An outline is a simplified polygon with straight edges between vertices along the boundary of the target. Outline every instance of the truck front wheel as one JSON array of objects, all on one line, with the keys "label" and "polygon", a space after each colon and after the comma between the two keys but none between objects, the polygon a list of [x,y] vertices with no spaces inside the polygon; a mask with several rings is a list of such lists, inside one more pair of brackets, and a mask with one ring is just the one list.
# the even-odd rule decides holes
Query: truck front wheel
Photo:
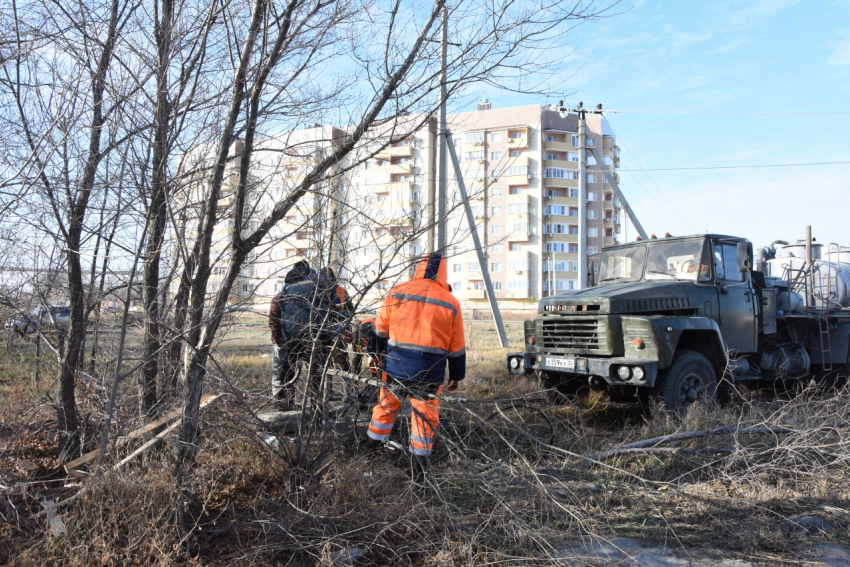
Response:
[{"label": "truck front wheel", "polygon": [[567,397],[573,397],[577,395],[582,388],[587,386],[586,379],[576,376],[552,372],[540,372],[539,377],[541,386],[545,391],[546,398],[551,404],[560,405],[567,403]]},{"label": "truck front wheel", "polygon": [[705,356],[695,351],[681,350],[676,353],[671,366],[664,371],[656,385],[657,396],[666,409],[680,417],[684,416],[691,405],[698,401],[704,404],[713,404],[716,396],[717,382],[713,366]]}]

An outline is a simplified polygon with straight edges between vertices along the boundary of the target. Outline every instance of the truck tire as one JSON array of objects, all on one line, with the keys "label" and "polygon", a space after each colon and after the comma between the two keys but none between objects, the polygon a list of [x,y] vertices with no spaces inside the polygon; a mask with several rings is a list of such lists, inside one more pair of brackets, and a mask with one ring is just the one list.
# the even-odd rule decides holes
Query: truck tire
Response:
[{"label": "truck tire", "polygon": [[705,404],[713,405],[716,398],[717,388],[717,380],[713,366],[705,356],[695,351],[681,350],[675,354],[671,366],[664,371],[656,385],[656,394],[660,403],[669,411],[680,417],[684,417],[691,405],[699,400]]},{"label": "truck tire", "polygon": [[568,402],[567,397],[575,397],[581,388],[587,385],[585,381],[575,379],[574,377],[557,373],[540,372],[539,377],[541,388],[545,390],[546,400],[553,405],[562,405]]}]

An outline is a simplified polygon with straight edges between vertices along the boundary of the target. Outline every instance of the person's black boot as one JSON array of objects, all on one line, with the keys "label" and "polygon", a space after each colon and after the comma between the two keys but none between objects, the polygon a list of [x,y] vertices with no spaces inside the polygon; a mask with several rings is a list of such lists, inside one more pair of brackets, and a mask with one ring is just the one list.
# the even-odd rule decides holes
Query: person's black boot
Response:
[{"label": "person's black boot", "polygon": [[416,488],[425,489],[434,488],[436,485],[434,478],[430,473],[430,462],[428,457],[422,456],[414,456],[412,460],[412,483]]},{"label": "person's black boot", "polygon": [[358,445],[358,453],[363,454],[368,454],[377,451],[381,447],[382,443],[381,441],[377,440],[368,437],[361,440]]}]

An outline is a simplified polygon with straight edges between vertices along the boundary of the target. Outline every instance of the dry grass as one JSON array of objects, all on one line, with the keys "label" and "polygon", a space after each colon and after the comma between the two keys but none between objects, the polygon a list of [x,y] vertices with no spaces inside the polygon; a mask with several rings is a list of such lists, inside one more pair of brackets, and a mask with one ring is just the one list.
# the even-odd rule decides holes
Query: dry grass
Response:
[{"label": "dry grass", "polygon": [[[32,380],[31,343],[18,343],[0,359],[0,482],[4,487],[0,493],[0,561],[13,564],[124,565],[143,564],[314,565],[351,546],[369,550],[357,564],[468,565],[490,563],[548,563],[563,543],[589,535],[615,535],[747,558],[769,565],[804,558],[807,549],[827,540],[849,545],[850,506],[847,432],[841,429],[850,409],[847,392],[742,400],[709,410],[697,408],[680,424],[657,412],[651,419],[639,411],[609,404],[605,395],[591,394],[574,407],[549,407],[534,380],[508,377],[490,321],[468,322],[469,372],[461,391],[442,402],[441,450],[449,454],[432,468],[440,490],[425,493],[410,488],[410,464],[402,453],[385,451],[368,457],[352,454],[352,438],[330,436],[327,455],[313,470],[293,470],[288,438],[271,448],[256,437],[257,425],[245,405],[254,409],[266,402],[270,367],[264,318],[245,314],[234,321],[218,349],[208,388],[226,395],[204,414],[202,449],[192,473],[187,500],[177,496],[170,473],[171,445],[149,454],[121,472],[68,484],[52,457],[56,428],[47,396],[53,371],[46,370],[37,388]],[[678,452],[631,454],[594,465],[586,456],[627,443],[681,431],[761,425],[792,430],[779,435],[717,435],[671,444]],[[46,534],[44,519],[27,519],[41,509],[37,497],[64,498],[82,489],[83,495],[60,510],[69,533],[57,539]],[[835,528],[828,533],[804,534],[787,521],[801,515],[819,516]],[[102,394],[94,387],[81,396],[81,408],[95,424],[102,416]],[[135,389],[126,385],[120,427],[130,427]],[[185,502],[192,525],[178,525],[176,512]],[[520,344],[521,322],[507,323],[513,344]],[[548,436],[542,446],[527,435]],[[394,437],[404,444],[402,423]],[[510,400],[497,407],[493,399]]]}]

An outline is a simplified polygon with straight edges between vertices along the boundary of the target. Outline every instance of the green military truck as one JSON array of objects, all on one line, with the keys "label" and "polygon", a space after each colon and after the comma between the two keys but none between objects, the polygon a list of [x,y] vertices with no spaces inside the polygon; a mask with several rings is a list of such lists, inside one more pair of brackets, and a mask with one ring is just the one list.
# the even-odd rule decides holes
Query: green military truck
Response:
[{"label": "green military truck", "polygon": [[654,238],[603,248],[597,286],[547,297],[539,301],[538,316],[524,322],[525,352],[507,354],[508,373],[515,375],[536,375],[555,400],[584,387],[607,390],[616,401],[646,401],[652,395],[668,409],[681,414],[699,398],[713,400],[722,384],[798,380],[814,375],[829,380],[849,375],[848,352],[850,333],[850,251],[829,249],[825,260],[817,243],[786,245],[779,255],[773,245],[754,251],[747,239],[715,234]]}]

